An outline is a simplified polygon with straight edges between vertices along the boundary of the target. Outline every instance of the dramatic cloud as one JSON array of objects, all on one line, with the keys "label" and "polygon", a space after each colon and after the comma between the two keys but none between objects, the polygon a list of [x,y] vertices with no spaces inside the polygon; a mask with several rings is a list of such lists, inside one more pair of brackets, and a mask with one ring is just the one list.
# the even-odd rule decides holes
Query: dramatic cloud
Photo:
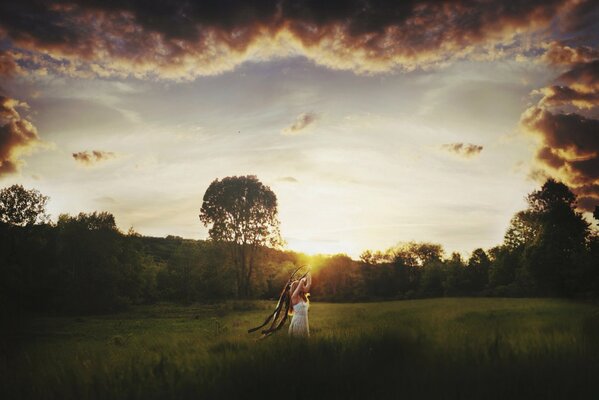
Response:
[{"label": "dramatic cloud", "polygon": [[318,118],[317,114],[311,113],[301,113],[296,119],[290,126],[283,129],[281,133],[285,135],[294,135],[298,134],[307,127],[316,121]]},{"label": "dramatic cloud", "polygon": [[483,150],[483,146],[479,145],[462,143],[451,143],[442,145],[442,149],[450,152],[462,157],[466,158],[470,158],[475,156],[479,154]]},{"label": "dramatic cloud", "polygon": [[17,101],[17,100],[0,95],[0,177],[8,174],[17,172],[20,166],[23,162],[19,159],[20,156],[29,152],[36,146],[40,144],[37,129],[27,119],[23,118],[17,110],[17,108],[28,108],[27,104]]},{"label": "dramatic cloud", "polygon": [[99,162],[114,158],[115,154],[111,152],[101,151],[93,150],[95,151],[85,151],[74,153],[73,152],[72,156],[76,161],[84,165],[89,166],[93,165]]},{"label": "dramatic cloud", "polygon": [[576,48],[571,47],[556,41],[552,41],[548,46],[547,50],[542,57],[543,60],[548,63],[554,65],[565,65],[570,66],[576,64],[589,62],[595,59],[599,58],[599,51],[587,46],[574,47]]},{"label": "dramatic cloud", "polygon": [[15,61],[14,56],[8,52],[0,50],[0,77],[11,77],[17,74],[20,69],[19,65]]},{"label": "dramatic cloud", "polygon": [[[599,60],[595,60],[575,65],[556,80],[566,86],[550,86],[535,92],[543,95],[538,104],[528,109],[521,117],[521,124],[526,131],[540,137],[540,147],[536,154],[536,160],[540,171],[535,172],[535,176],[555,176],[570,185],[579,197],[579,208],[591,212],[599,202],[599,120],[592,117],[599,104]],[[589,112],[586,116],[576,112],[566,112],[558,110],[561,105]]]},{"label": "dramatic cloud", "polygon": [[[229,71],[244,62],[296,55],[303,55],[318,64],[333,68],[365,73],[425,67],[467,57],[492,58],[526,47],[526,35],[545,32],[555,24],[567,33],[593,29],[593,20],[597,7],[594,0],[514,0],[509,2],[478,0],[380,0],[341,2],[317,2],[310,0],[281,0],[250,2],[244,0],[191,2],[182,0],[163,2],[140,0],[123,1],[71,0],[52,2],[22,0],[17,2],[6,1],[0,4],[0,33],[11,48],[15,62],[25,68],[43,73],[51,72],[82,76],[134,76],[142,78],[187,79]],[[556,54],[546,56],[560,61],[563,57]]]},{"label": "dramatic cloud", "polygon": [[557,80],[559,82],[572,87],[583,92],[599,91],[599,59],[586,63],[577,65],[569,71],[561,75]]},{"label": "dramatic cloud", "polygon": [[581,209],[591,212],[596,210],[599,205],[599,184],[592,184],[590,185],[582,186],[578,188],[577,192],[578,196],[578,204]]},{"label": "dramatic cloud", "polygon": [[567,167],[568,172],[572,175],[570,179],[575,182],[586,182],[586,178],[599,179],[599,168],[596,168],[599,155],[599,120],[588,118],[575,113],[565,114],[556,114],[538,107],[533,107],[523,114],[522,123],[529,131],[538,135],[541,139],[543,146],[536,156],[553,168]]},{"label": "dramatic cloud", "polygon": [[538,92],[544,95],[542,102],[548,106],[554,106],[573,105],[578,108],[585,109],[590,109],[599,104],[599,92],[584,91],[580,91],[567,86],[551,86],[542,89]]}]

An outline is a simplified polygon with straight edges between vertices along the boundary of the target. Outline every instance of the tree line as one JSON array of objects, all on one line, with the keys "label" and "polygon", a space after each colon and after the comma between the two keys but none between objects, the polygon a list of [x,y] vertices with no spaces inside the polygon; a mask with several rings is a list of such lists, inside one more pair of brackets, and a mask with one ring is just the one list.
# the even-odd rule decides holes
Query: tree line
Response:
[{"label": "tree line", "polygon": [[[231,203],[240,217],[266,216],[267,225],[245,222],[255,235],[240,234],[232,240],[191,240],[173,236],[164,238],[144,237],[132,230],[124,232],[118,229],[113,215],[107,212],[80,213],[76,216],[61,214],[54,224],[45,213],[46,196],[16,184],[0,191],[0,306],[3,319],[13,319],[29,313],[100,313],[121,310],[130,305],[168,301],[186,303],[212,301],[234,298],[276,298],[293,268],[302,264],[313,265],[312,299],[331,301],[362,301],[449,296],[562,296],[588,299],[599,297],[599,235],[576,209],[576,197],[565,184],[550,180],[527,197],[528,207],[515,215],[510,222],[502,244],[487,250],[475,249],[467,260],[457,253],[446,255],[442,247],[433,243],[405,243],[383,251],[364,251],[356,261],[346,255],[312,256],[280,249],[276,221],[276,197],[258,201],[259,193],[270,190],[252,177],[241,186],[243,195]],[[213,224],[218,221],[204,213],[203,222]],[[247,205],[259,203],[263,211],[257,212]],[[218,202],[218,197],[207,192],[209,201]],[[255,185],[257,192],[252,194],[246,185]],[[219,235],[225,235],[221,225]]]}]

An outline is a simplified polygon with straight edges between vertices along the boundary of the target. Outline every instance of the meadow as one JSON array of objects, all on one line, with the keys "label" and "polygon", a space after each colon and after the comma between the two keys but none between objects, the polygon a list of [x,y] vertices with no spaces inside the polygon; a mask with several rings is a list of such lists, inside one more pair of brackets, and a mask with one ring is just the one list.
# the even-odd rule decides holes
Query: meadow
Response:
[{"label": "meadow", "polygon": [[116,399],[325,398],[330,399],[403,398],[491,399],[536,398],[550,399],[599,398],[599,306],[553,299],[442,298],[391,302],[339,304],[312,302],[310,311],[311,339],[290,341],[284,330],[264,340],[256,340],[259,335],[247,333],[247,329],[261,322],[275,304],[265,301],[236,301],[186,306],[167,304],[135,307],[125,313],[97,316],[32,318],[15,334],[3,337],[0,364],[0,397],[4,399]]}]

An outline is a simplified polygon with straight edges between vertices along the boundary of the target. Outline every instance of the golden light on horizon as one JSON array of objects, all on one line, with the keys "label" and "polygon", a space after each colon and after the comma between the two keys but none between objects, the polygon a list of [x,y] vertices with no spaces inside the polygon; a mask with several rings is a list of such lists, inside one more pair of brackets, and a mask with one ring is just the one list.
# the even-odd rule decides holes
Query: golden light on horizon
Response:
[{"label": "golden light on horizon", "polygon": [[[73,36],[49,45],[39,33],[59,29],[40,16],[36,32],[21,32],[23,25],[5,29],[5,48],[0,51],[0,73],[5,75],[2,116],[9,138],[2,144],[0,178],[4,184],[19,183],[38,188],[51,197],[49,207],[53,215],[99,210],[112,211],[123,231],[132,226],[142,234],[206,239],[207,232],[196,219],[203,192],[214,178],[253,174],[272,187],[278,197],[283,235],[292,249],[308,253],[345,253],[355,257],[365,249],[383,249],[403,241],[436,241],[451,251],[465,252],[499,243],[512,213],[524,206],[523,198],[546,176],[560,177],[572,185],[587,213],[599,198],[591,155],[599,151],[591,137],[596,121],[595,53],[593,40],[576,45],[559,41],[562,33],[552,31],[554,18],[580,18],[576,11],[584,2],[557,1],[545,6],[526,3],[493,11],[486,5],[473,14],[453,2],[444,10],[454,17],[440,19],[434,3],[422,2],[420,11],[402,8],[397,15],[380,10],[382,29],[372,30],[347,9],[343,24],[325,12],[318,24],[284,4],[276,13],[271,8],[229,26],[210,13],[200,21],[171,14],[181,30],[171,31],[170,18],[155,26],[132,10],[124,15],[105,7],[54,8],[40,4],[39,15],[54,15]],[[91,21],[102,11],[111,16],[101,30],[93,24],[84,32],[71,24]],[[491,14],[496,24],[454,24],[474,15],[482,21]],[[23,17],[19,8],[5,10],[16,20]],[[581,133],[576,140],[567,137],[573,126]],[[444,29],[421,33],[427,23]],[[568,105],[578,112],[569,116],[560,111]],[[463,47],[462,37],[476,38]]]}]

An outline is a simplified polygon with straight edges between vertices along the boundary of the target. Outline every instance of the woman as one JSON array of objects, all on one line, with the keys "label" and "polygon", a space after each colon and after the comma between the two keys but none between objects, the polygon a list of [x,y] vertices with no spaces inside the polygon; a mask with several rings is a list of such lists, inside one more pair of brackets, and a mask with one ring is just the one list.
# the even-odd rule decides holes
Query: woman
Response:
[{"label": "woman", "polygon": [[309,303],[308,301],[309,291],[311,284],[311,276],[309,272],[303,279],[292,282],[290,290],[291,296],[291,312],[292,318],[288,332],[290,336],[301,337],[309,337],[310,333],[309,331],[308,314]]}]

